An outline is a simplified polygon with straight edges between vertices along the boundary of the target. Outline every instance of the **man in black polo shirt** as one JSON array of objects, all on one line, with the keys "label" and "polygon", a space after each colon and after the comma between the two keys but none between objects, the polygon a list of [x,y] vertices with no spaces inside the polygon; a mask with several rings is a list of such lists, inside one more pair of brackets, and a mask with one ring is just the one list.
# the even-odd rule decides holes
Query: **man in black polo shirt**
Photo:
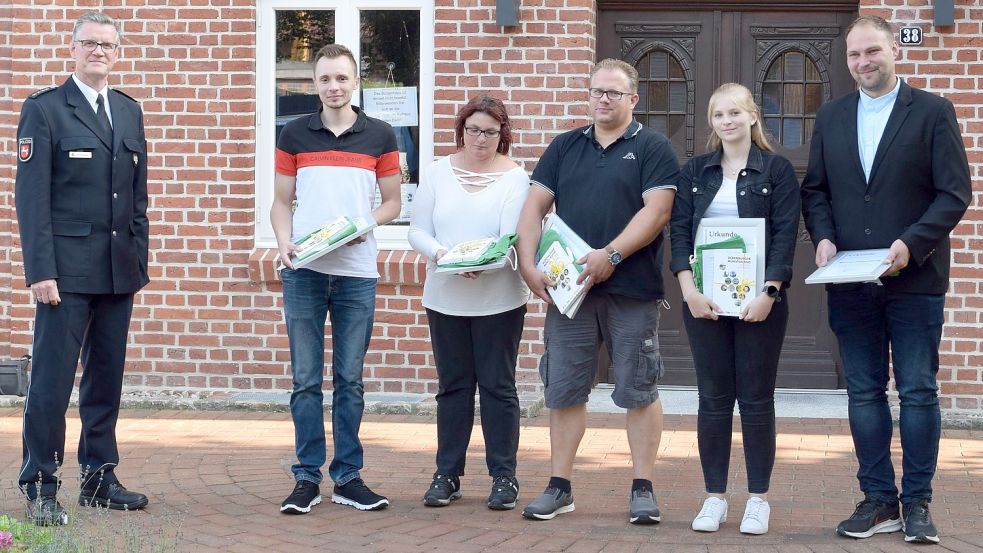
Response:
[{"label": "man in black polo shirt", "polygon": [[590,290],[573,320],[549,306],[545,326],[546,349],[539,368],[545,387],[546,406],[550,409],[551,478],[545,492],[524,509],[523,517],[546,520],[574,510],[570,481],[575,455],[586,428],[586,404],[597,370],[597,350],[602,340],[609,351],[615,382],[613,402],[627,410],[627,434],[635,473],[629,498],[629,522],[642,525],[661,521],[652,485],[655,459],[662,432],[662,411],[656,384],[664,371],[658,345],[658,306],[664,296],[661,274],[662,230],[670,216],[678,173],[678,161],[667,138],[633,120],[632,111],[637,102],[638,72],[621,60],[605,59],[592,68],[589,105],[595,124],[562,134],[551,143],[533,173],[533,184],[518,223],[520,271],[532,291],[549,304],[548,279],[535,265],[542,219],[554,204],[558,215],[594,249],[577,262],[585,265],[580,281],[589,280]]}]

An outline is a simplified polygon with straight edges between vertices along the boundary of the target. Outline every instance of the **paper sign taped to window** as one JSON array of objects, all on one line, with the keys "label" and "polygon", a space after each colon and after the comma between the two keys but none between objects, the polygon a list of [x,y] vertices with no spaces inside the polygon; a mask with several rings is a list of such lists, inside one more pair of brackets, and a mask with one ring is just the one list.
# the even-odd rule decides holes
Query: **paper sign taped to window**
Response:
[{"label": "paper sign taped to window", "polygon": [[363,107],[366,115],[385,121],[394,127],[417,126],[418,120],[417,87],[393,87],[389,88],[362,89]]}]

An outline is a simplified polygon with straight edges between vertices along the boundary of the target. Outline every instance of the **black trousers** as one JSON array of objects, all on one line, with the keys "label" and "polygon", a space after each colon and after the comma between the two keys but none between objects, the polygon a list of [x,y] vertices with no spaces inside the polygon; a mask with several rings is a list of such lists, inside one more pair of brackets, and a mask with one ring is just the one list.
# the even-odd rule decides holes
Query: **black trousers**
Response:
[{"label": "black trousers", "polygon": [[698,424],[698,445],[707,493],[726,493],[732,437],[734,403],[739,404],[749,493],[764,493],[768,491],[775,458],[776,441],[774,395],[778,364],[788,319],[787,301],[783,290],[765,322],[745,322],[735,317],[721,317],[716,321],[694,318],[685,306],[682,311],[696,370],[699,395]]},{"label": "black trousers", "polygon": [[459,477],[464,474],[466,456],[474,423],[475,392],[480,393],[480,419],[486,447],[486,463],[490,476],[515,476],[520,414],[515,381],[516,362],[526,309],[524,305],[516,309],[493,315],[472,317],[447,315],[427,309],[432,344],[438,375],[437,414],[438,448],[436,456],[437,473]]},{"label": "black trousers", "polygon": [[65,460],[65,416],[69,403],[80,355],[83,369],[79,390],[79,409],[82,428],[78,450],[78,462],[83,476],[93,476],[93,486],[100,478],[103,484],[117,481],[113,471],[119,460],[115,432],[120,402],[128,330],[133,302],[133,294],[82,294],[62,292],[59,306],[38,303],[36,312],[31,380],[24,409],[23,436],[23,465],[17,481],[31,500],[39,494],[54,495],[58,488],[57,469]]}]

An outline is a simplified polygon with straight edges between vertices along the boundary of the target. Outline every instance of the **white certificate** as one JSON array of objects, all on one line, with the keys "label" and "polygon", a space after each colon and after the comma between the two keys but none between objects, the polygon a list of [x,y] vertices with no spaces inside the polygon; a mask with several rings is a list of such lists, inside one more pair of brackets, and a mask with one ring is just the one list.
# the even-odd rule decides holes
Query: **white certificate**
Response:
[{"label": "white certificate", "polygon": [[818,269],[805,279],[805,284],[869,282],[878,282],[879,278],[890,265],[886,260],[890,249],[884,248],[876,249],[845,251],[838,252],[825,266]]}]

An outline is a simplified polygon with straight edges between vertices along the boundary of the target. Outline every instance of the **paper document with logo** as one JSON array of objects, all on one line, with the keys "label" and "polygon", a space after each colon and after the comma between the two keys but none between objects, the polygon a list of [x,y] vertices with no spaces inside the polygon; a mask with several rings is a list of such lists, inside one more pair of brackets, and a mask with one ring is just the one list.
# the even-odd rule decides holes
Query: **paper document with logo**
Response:
[{"label": "paper document with logo", "polygon": [[593,249],[565,224],[555,213],[550,213],[545,222],[537,254],[537,267],[544,272],[553,284],[547,291],[558,310],[569,318],[573,318],[583,301],[589,286],[588,280],[578,285],[576,282],[583,270],[583,266],[575,262]]},{"label": "paper document with logo", "polygon": [[726,316],[738,316],[743,306],[759,294],[762,288],[758,280],[763,277],[765,269],[765,220],[761,218],[720,217],[703,219],[697,230],[694,255],[689,259],[697,288],[720,307]]},{"label": "paper document with logo", "polygon": [[721,310],[719,314],[726,316],[739,316],[742,310],[757,294],[760,287],[757,281],[755,256],[738,250],[726,249],[705,249],[703,253],[703,277],[706,290],[704,294],[712,300]]},{"label": "paper document with logo", "polygon": [[330,252],[371,231],[377,225],[374,219],[370,214],[356,217],[340,216],[293,243],[302,249],[293,255],[293,269],[300,269]]},{"label": "paper document with logo", "polygon": [[478,272],[499,269],[511,263],[513,267],[515,257],[513,247],[518,234],[510,233],[497,238],[485,238],[466,241],[455,245],[443,255],[437,263],[438,268],[433,272],[458,274],[468,272]]}]

